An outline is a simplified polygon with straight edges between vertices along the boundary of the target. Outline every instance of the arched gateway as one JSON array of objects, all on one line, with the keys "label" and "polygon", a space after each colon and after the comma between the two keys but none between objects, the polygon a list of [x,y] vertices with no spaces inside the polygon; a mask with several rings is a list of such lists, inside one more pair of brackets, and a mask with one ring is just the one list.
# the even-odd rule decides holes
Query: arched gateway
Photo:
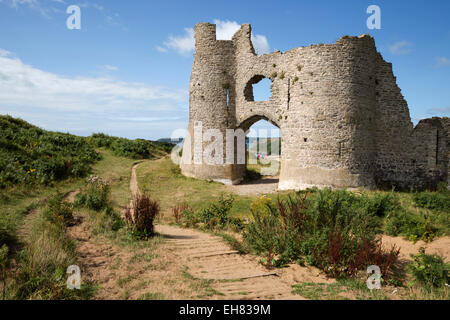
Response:
[{"label": "arched gateway", "polygon": [[[423,119],[415,129],[411,121],[407,104],[402,95],[392,71],[392,65],[384,61],[381,54],[377,52],[373,38],[368,35],[356,37],[343,37],[334,44],[316,45],[293,49],[283,53],[279,51],[258,56],[251,44],[251,25],[242,25],[230,41],[216,40],[216,25],[201,22],[195,26],[196,49],[190,84],[190,117],[187,137],[184,145],[181,168],[184,175],[202,179],[210,179],[231,184],[239,183],[243,178],[246,166],[239,151],[242,147],[242,135],[256,120],[265,119],[279,127],[282,133],[281,167],[279,189],[301,189],[314,186],[343,188],[362,187],[372,188],[379,184],[392,184],[418,188],[433,185],[448,178],[450,122],[448,118]],[[254,101],[252,86],[265,78],[270,79],[272,95],[267,101]],[[207,154],[212,154],[213,161],[204,161]],[[226,143],[227,135],[232,143]]]}]

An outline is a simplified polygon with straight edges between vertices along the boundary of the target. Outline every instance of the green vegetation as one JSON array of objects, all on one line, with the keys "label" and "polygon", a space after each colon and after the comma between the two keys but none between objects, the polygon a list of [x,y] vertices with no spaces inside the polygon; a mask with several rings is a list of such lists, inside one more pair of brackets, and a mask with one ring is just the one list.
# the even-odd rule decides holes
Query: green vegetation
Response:
[{"label": "green vegetation", "polygon": [[365,282],[358,279],[340,279],[333,283],[305,283],[297,284],[292,286],[293,290],[292,293],[300,295],[308,299],[315,300],[346,300],[350,299],[367,300],[382,300],[387,298],[383,291],[379,290],[369,290]]},{"label": "green vegetation", "polygon": [[111,149],[115,155],[137,159],[153,159],[166,155],[172,148],[174,144],[163,142],[154,142],[140,139],[132,140],[108,136],[104,134],[95,134],[87,138],[75,136],[70,134],[46,131],[19,119],[8,116],[0,116],[0,189],[22,185],[44,184],[49,185],[57,181],[73,177],[84,177],[91,171],[92,165],[100,159],[100,155],[93,149],[103,147]]},{"label": "green vegetation", "polygon": [[75,250],[75,242],[66,235],[66,224],[71,214],[66,202],[64,203],[60,194],[57,194],[50,199],[48,204],[44,209],[42,213],[38,214],[34,222],[30,237],[26,244],[24,249],[17,255],[17,266],[13,275],[13,279],[7,288],[7,298],[12,299],[87,299],[92,296],[95,290],[94,286],[88,283],[81,283],[81,290],[68,290],[66,284],[66,271],[68,266],[76,264],[77,260]]},{"label": "green vegetation", "polygon": [[87,138],[87,141],[94,146],[98,148],[106,148],[112,150],[116,156],[125,157],[135,159],[152,159],[159,158],[170,152],[174,145],[172,143],[156,141],[151,141],[140,139],[132,140],[114,137],[100,133],[97,133]]},{"label": "green vegetation", "polygon": [[450,192],[447,188],[443,188],[443,190],[436,192],[422,192],[414,194],[414,200],[417,206],[435,211],[450,212]]},{"label": "green vegetation", "polygon": [[444,263],[444,258],[438,255],[430,255],[425,253],[425,249],[422,247],[417,255],[410,255],[413,259],[413,263],[409,265],[409,269],[413,277],[413,282],[420,285],[424,288],[429,291],[436,288],[443,288],[449,284],[450,263]]},{"label": "green vegetation", "polygon": [[436,236],[450,235],[450,217],[448,213],[450,210],[450,193],[446,188],[442,188],[439,192],[432,192],[426,191],[418,193],[406,194],[402,194],[406,201],[403,205],[397,205],[390,215],[385,220],[384,230],[388,235],[397,236],[404,236],[414,242],[421,240],[428,242],[432,241]]},{"label": "green vegetation", "polygon": [[216,203],[212,203],[206,208],[200,209],[195,211],[186,206],[183,211],[179,210],[176,206],[172,211],[177,212],[178,217],[177,217],[183,226],[188,227],[202,228],[210,230],[217,230],[230,229],[239,230],[243,228],[242,221],[238,218],[230,217],[230,211],[233,206],[234,200],[234,196],[231,194],[227,197],[222,194]]},{"label": "green vegetation", "polygon": [[95,161],[99,160],[99,156],[85,138],[67,134],[45,131],[22,120],[13,118],[9,116],[0,116],[0,188],[10,187],[20,184],[24,185],[29,184],[47,184],[70,177],[84,177],[89,171],[91,166]]},{"label": "green vegetation", "polygon": [[352,276],[372,263],[380,266],[385,277],[389,276],[392,266],[398,257],[398,251],[394,248],[385,253],[381,248],[381,244],[376,236],[381,230],[379,216],[383,216],[392,205],[389,194],[385,197],[369,198],[365,196],[358,196],[346,191],[332,191],[328,188],[320,191],[314,190],[312,194],[297,194],[289,197],[285,200],[278,198],[276,203],[262,199],[252,205],[252,218],[243,235],[245,243],[257,254],[264,254],[267,265],[280,266],[292,261],[305,261],[309,264],[319,268],[329,275],[335,277]]}]

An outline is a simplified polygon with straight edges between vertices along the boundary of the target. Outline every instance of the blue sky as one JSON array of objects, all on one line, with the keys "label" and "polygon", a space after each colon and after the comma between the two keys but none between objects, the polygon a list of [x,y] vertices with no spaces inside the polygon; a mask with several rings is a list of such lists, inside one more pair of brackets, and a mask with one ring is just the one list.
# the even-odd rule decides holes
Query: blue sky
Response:
[{"label": "blue sky", "polygon": [[[408,103],[413,122],[432,116],[450,116],[450,1],[380,1],[376,0],[334,1],[214,1],[148,1],[102,0],[79,2],[72,0],[0,0],[0,113],[17,116],[47,129],[86,135],[97,131],[125,137],[154,139],[170,136],[174,130],[186,128],[188,117],[188,89],[192,60],[192,46],[191,29],[197,22],[217,22],[220,37],[230,37],[235,27],[243,23],[252,23],[254,44],[261,53],[277,50],[285,51],[297,47],[320,43],[333,43],[343,35],[371,34],[386,61],[392,62],[397,81]],[[381,30],[368,30],[366,8],[373,3],[381,8]],[[78,5],[81,9],[81,30],[69,30],[66,26],[68,5]]]}]

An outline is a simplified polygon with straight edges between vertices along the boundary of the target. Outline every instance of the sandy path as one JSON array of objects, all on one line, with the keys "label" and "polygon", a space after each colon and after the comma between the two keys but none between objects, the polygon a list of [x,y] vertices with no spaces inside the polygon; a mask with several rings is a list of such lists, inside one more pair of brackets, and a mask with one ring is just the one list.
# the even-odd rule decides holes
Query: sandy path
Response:
[{"label": "sandy path", "polygon": [[157,225],[156,229],[166,240],[167,244],[179,258],[181,262],[187,266],[187,272],[199,279],[212,280],[211,287],[222,294],[214,298],[221,299],[303,299],[298,295],[293,295],[291,285],[295,283],[289,274],[278,271],[268,270],[258,263],[256,257],[245,255],[240,255],[237,251],[231,250],[227,244],[219,237],[193,230],[165,225]]},{"label": "sandy path", "polygon": [[[299,295],[291,294],[292,289],[287,277],[283,277],[278,273],[269,271],[258,263],[255,257],[244,256],[233,250],[219,237],[194,230],[165,225],[156,225],[155,230],[165,239],[169,249],[179,257],[179,261],[187,266],[187,271],[197,279],[213,280],[212,287],[223,295],[219,299],[302,299]],[[136,174],[138,163],[132,169],[130,188],[133,194],[139,193],[139,189]]]}]

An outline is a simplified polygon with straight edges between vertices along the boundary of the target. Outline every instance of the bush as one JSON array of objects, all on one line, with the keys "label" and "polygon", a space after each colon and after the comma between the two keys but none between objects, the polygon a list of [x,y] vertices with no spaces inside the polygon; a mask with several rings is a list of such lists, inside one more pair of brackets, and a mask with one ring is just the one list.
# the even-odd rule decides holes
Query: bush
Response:
[{"label": "bush", "polygon": [[[280,266],[298,258],[301,254],[301,250],[300,246],[303,229],[303,225],[306,217],[305,211],[308,205],[307,194],[302,197],[289,197],[286,201],[282,201],[278,198],[276,204],[264,197],[253,202],[251,206],[252,219],[246,228],[243,237],[248,246],[256,253],[265,255],[267,265]],[[274,259],[277,254],[278,259]]]},{"label": "bush", "polygon": [[96,211],[100,211],[108,207],[109,203],[110,186],[108,182],[97,176],[90,176],[87,180],[87,185],[85,188],[85,190],[76,196],[74,204],[76,206],[84,206],[92,210]]},{"label": "bush", "polygon": [[132,204],[128,206],[125,211],[125,220],[128,225],[132,228],[132,232],[133,236],[139,239],[146,239],[154,235],[154,221],[158,215],[160,211],[160,207],[158,202],[150,199],[149,194],[141,194],[135,195],[132,201]]},{"label": "bush", "polygon": [[363,196],[361,200],[365,208],[370,215],[374,215],[380,217],[384,217],[391,212],[395,210],[400,206],[398,197],[393,193],[388,193],[380,194],[382,193],[377,193],[372,196]]},{"label": "bush", "polygon": [[375,237],[380,231],[380,218],[376,215],[383,215],[391,209],[391,200],[382,196],[371,200],[366,196],[358,196],[346,191],[333,191],[329,188],[311,193],[300,192],[284,201],[278,199],[276,204],[267,203],[264,210],[256,203],[252,204],[252,215],[253,219],[246,228],[244,235],[244,239],[249,247],[259,254],[264,254],[267,258],[267,264],[278,266],[297,260],[302,265],[305,261],[312,265],[316,266],[332,277],[353,276],[360,270],[365,269],[372,264],[377,264],[382,269],[383,275],[387,277],[398,257],[399,251],[394,247],[387,251],[382,250],[381,242]]},{"label": "bush", "polygon": [[58,223],[60,222],[65,223],[69,220],[73,218],[73,212],[71,206],[69,202],[63,200],[64,194],[58,193],[50,198],[46,206],[43,211],[43,217],[47,220],[53,223]]},{"label": "bush", "polygon": [[90,165],[101,158],[95,151],[93,147],[87,142],[85,138],[67,134],[46,131],[36,127],[22,120],[13,118],[8,116],[0,116],[0,189],[18,184],[47,184],[70,177],[82,177],[86,175],[90,169]]},{"label": "bush", "polygon": [[185,201],[184,203],[175,205],[176,206],[172,207],[172,211],[175,221],[177,224],[181,223],[185,216],[185,212],[189,210],[190,212],[191,210],[187,203]]},{"label": "bush", "polygon": [[445,263],[443,258],[437,255],[432,255],[426,254],[424,248],[420,248],[418,255],[411,255],[413,262],[409,265],[409,269],[411,272],[415,282],[427,289],[430,290],[433,288],[439,288],[444,286],[449,283],[449,275],[450,265],[449,263]]},{"label": "bush", "polygon": [[100,133],[96,133],[86,139],[90,144],[98,148],[102,147],[110,149],[114,152],[115,155],[136,159],[150,159],[165,155],[170,152],[174,146],[174,144],[167,142],[152,141],[141,139],[131,140],[123,138],[114,137]]},{"label": "bush", "polygon": [[395,211],[390,215],[387,218],[385,222],[385,231],[388,235],[395,236],[404,236],[414,242],[421,240],[428,242],[432,241],[436,235],[438,230],[435,226],[430,215],[420,212],[417,214],[405,209],[400,209]]},{"label": "bush", "polygon": [[424,208],[446,212],[450,212],[450,192],[446,191],[440,192],[422,192],[414,194],[414,200],[417,206]]},{"label": "bush", "polygon": [[234,196],[231,194],[227,197],[222,194],[217,202],[218,203],[213,203],[207,208],[195,211],[189,208],[184,211],[182,220],[185,225],[191,227],[199,227],[199,224],[202,224],[202,227],[210,230],[217,229],[225,229],[229,227],[236,230],[239,230],[243,228],[242,221],[237,218],[230,217],[229,213],[233,206],[234,200]]}]

